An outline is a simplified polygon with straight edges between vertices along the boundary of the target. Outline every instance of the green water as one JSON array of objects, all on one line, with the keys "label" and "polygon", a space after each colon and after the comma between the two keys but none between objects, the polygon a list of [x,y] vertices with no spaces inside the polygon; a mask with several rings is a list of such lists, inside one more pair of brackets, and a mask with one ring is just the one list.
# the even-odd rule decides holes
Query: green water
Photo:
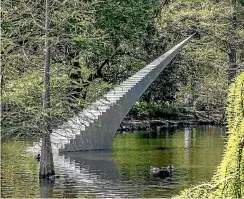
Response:
[{"label": "green water", "polygon": [[[180,192],[181,190],[211,179],[215,169],[221,160],[221,156],[226,139],[224,128],[211,126],[197,126],[199,127],[165,129],[158,132],[147,132],[125,133],[116,135],[112,147],[112,151],[78,152],[68,153],[64,155],[58,155],[54,158],[56,173],[61,177],[52,182],[39,182],[38,175],[39,165],[31,156],[25,153],[26,143],[22,142],[14,142],[2,143],[1,182],[1,198],[13,197],[32,198],[40,197],[59,198],[68,197],[72,198],[79,197],[148,197],[152,198],[157,197],[170,197]],[[170,164],[174,165],[175,169],[172,176],[165,178],[160,178],[156,176],[152,176],[150,172],[150,167],[165,167]]]}]

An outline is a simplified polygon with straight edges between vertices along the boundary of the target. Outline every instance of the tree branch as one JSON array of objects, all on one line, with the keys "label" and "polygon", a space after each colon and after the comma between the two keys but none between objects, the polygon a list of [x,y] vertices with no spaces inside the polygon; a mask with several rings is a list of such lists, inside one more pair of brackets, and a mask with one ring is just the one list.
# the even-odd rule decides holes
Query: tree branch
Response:
[{"label": "tree branch", "polygon": [[30,14],[33,20],[34,24],[43,30],[45,30],[45,27],[41,26],[43,25],[38,24],[34,16],[30,10],[29,9],[30,13]]},{"label": "tree branch", "polygon": [[147,62],[147,60],[145,58],[139,57],[133,53],[131,52],[126,52],[125,55],[127,55],[136,59],[141,60],[145,62]]},{"label": "tree branch", "polygon": [[25,7],[29,12],[33,20],[34,24],[43,30],[45,30],[45,27],[44,27],[38,23],[37,22],[31,10],[29,9],[31,8],[29,8],[25,6]]}]

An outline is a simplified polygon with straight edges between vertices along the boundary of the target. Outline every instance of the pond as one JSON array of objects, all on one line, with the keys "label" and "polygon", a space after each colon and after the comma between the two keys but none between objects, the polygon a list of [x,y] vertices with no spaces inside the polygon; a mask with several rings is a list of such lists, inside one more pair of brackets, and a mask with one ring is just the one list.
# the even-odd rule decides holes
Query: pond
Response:
[{"label": "pond", "polygon": [[[215,167],[221,162],[221,156],[226,138],[224,127],[210,126],[194,126],[196,127],[169,128],[156,132],[136,132],[132,133],[128,132],[117,134],[114,139],[112,150],[63,153],[54,155],[56,173],[59,177],[52,181],[43,180],[39,181],[38,176],[39,164],[33,157],[24,152],[29,143],[23,142],[10,142],[2,144],[1,183],[1,198],[14,198],[18,197],[27,198],[39,197],[46,198],[51,198],[104,197],[108,198],[117,197],[127,198],[132,197],[148,197],[152,198],[161,197],[170,197],[180,193],[185,188],[191,187],[197,184],[210,180],[215,170]],[[150,171],[150,167],[166,167],[170,164],[176,168],[169,177],[160,177],[153,175]]]}]

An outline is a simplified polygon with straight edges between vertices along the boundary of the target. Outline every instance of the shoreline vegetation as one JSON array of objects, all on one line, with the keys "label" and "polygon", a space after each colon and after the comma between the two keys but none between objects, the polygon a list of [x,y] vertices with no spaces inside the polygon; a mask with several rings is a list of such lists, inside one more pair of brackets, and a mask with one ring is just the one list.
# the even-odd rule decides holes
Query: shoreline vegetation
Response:
[{"label": "shoreline vegetation", "polygon": [[161,129],[161,128],[174,127],[184,126],[197,125],[219,125],[224,126],[226,121],[225,113],[217,112],[211,112],[211,113],[204,111],[192,111],[175,117],[151,118],[139,117],[139,118],[131,116],[126,117],[121,124],[118,130],[119,131],[128,131],[135,130],[139,131],[150,130],[157,131]]},{"label": "shoreline vegetation", "polygon": [[224,154],[222,160],[210,182],[204,183],[185,190],[179,195],[174,198],[243,198],[244,196],[244,149],[243,151],[244,145],[244,105],[244,71],[236,78],[234,82],[230,85],[228,98],[227,117],[227,125],[229,133],[228,140],[226,144]]}]

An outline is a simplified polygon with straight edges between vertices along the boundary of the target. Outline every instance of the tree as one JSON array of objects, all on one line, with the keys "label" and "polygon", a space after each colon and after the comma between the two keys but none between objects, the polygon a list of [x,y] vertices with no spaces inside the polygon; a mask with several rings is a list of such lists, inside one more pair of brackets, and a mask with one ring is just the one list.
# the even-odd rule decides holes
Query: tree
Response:
[{"label": "tree", "polygon": [[[106,48],[100,48],[99,51],[95,50],[96,54],[89,59],[95,60],[95,62],[90,62],[90,67],[97,67],[97,74],[92,76],[102,78],[106,81],[115,84],[120,82],[130,76],[147,63],[148,63],[163,53],[166,49],[171,47],[168,42],[166,37],[157,30],[157,24],[155,23],[158,13],[159,7],[161,8],[169,2],[166,2],[159,6],[156,1],[150,1],[140,0],[132,1],[111,0],[105,1],[97,8],[96,16],[97,18],[96,26],[104,31],[107,35],[106,41],[107,43]],[[166,78],[161,82],[162,78],[159,78],[160,83],[156,84],[155,89],[151,86],[147,93],[143,95],[142,99],[151,100],[150,96],[157,95],[161,92],[165,93],[172,88],[173,83]],[[172,76],[172,72],[170,71],[167,77]],[[167,97],[172,98],[171,93]],[[172,80],[178,78],[171,78]]]},{"label": "tree", "polygon": [[[47,118],[43,117],[43,122],[44,132],[42,138],[41,154],[40,165],[40,175],[39,173],[40,178],[49,178],[49,176],[55,175],[53,160],[53,158],[52,149],[50,136],[51,132],[52,132],[48,115],[47,114]],[[50,61],[51,57],[50,52],[49,29],[50,29],[49,25],[50,17],[50,2],[49,0],[45,0],[45,30],[44,28],[45,34],[45,51],[44,72],[44,86],[43,101],[43,105],[44,111],[45,111],[51,108],[50,91]]]},{"label": "tree", "polygon": [[[186,96],[181,91],[187,92],[192,95],[194,102],[193,106],[197,106],[201,109],[206,109],[208,106],[207,99],[212,99],[211,106],[216,109],[225,106],[225,102],[220,95],[216,95],[216,93],[222,93],[225,97],[227,93],[227,85],[238,72],[242,70],[241,63],[243,59],[242,51],[243,47],[243,13],[244,9],[242,1],[209,1],[205,2],[201,1],[179,1],[175,2],[171,2],[163,7],[160,18],[157,20],[160,34],[165,34],[170,43],[183,37],[197,30],[200,34],[200,40],[196,39],[191,41],[191,45],[186,46],[185,50],[181,54],[181,60],[179,65],[177,66],[182,75],[178,84],[180,91],[177,96],[182,96],[180,100],[185,101]],[[206,90],[211,90],[215,92],[207,92],[210,95],[206,96]],[[213,89],[212,85],[216,86]]]},{"label": "tree", "polygon": [[[46,1],[45,8],[42,1],[34,1],[25,0],[20,2],[5,1],[2,8],[3,18],[2,24],[4,45],[2,49],[3,62],[1,83],[3,94],[2,102],[4,115],[2,119],[3,123],[2,139],[30,134],[42,138],[42,151],[40,177],[47,177],[54,174],[53,170],[50,137],[51,129],[79,111],[88,103],[98,96],[113,83],[118,83],[139,68],[146,61],[143,40],[149,35],[144,35],[145,30],[150,34],[150,25],[153,19],[154,3],[141,0],[133,1],[128,4],[123,1],[117,0],[105,1],[98,4],[94,1],[90,2],[68,1]],[[44,80],[39,75],[44,72]],[[40,63],[44,63],[44,71]],[[40,100],[43,95],[43,101]],[[133,51],[138,48],[137,52]]]},{"label": "tree", "polygon": [[43,114],[48,116],[52,126],[61,123],[103,94],[112,85],[120,82],[136,71],[152,58],[156,48],[148,48],[150,39],[156,37],[153,33],[155,29],[153,24],[155,3],[142,0],[133,1],[128,4],[123,1],[117,0],[106,1],[97,3],[96,2],[60,1],[51,1],[50,11],[51,17],[49,35],[51,64],[50,73],[52,74],[50,88],[51,101],[52,105],[47,114],[40,109],[43,81],[40,77],[41,69],[40,63],[44,61],[43,52],[45,40],[44,10],[40,1],[32,2],[26,0],[22,2],[15,2],[5,1],[2,11],[3,15],[3,20],[2,24],[4,45],[2,49],[3,64],[2,81],[3,95],[2,102],[4,114],[3,119],[3,138],[10,136],[19,136],[31,132],[32,135],[40,136]]},{"label": "tree", "polygon": [[[20,2],[5,1],[3,4],[3,10],[2,31],[4,44],[1,51],[3,59],[1,80],[3,91],[3,95],[2,102],[4,115],[2,119],[3,129],[3,138],[29,134],[42,136],[42,146],[40,174],[40,178],[47,178],[54,173],[50,136],[51,130],[54,126],[56,122],[60,123],[69,115],[76,114],[70,108],[68,101],[69,93],[67,93],[67,89],[71,84],[68,74],[73,60],[68,55],[70,51],[82,52],[78,45],[87,45],[96,39],[98,34],[93,34],[92,21],[93,12],[89,10],[91,4],[87,2],[69,1],[56,1],[46,0],[44,6],[42,1],[31,1],[25,0]],[[41,103],[42,87],[42,83],[44,88],[43,99]],[[40,67],[39,63],[44,63],[44,71]],[[40,73],[44,73],[44,80],[40,79]],[[82,106],[75,101],[76,106]],[[43,56],[43,48],[46,50]]]}]

